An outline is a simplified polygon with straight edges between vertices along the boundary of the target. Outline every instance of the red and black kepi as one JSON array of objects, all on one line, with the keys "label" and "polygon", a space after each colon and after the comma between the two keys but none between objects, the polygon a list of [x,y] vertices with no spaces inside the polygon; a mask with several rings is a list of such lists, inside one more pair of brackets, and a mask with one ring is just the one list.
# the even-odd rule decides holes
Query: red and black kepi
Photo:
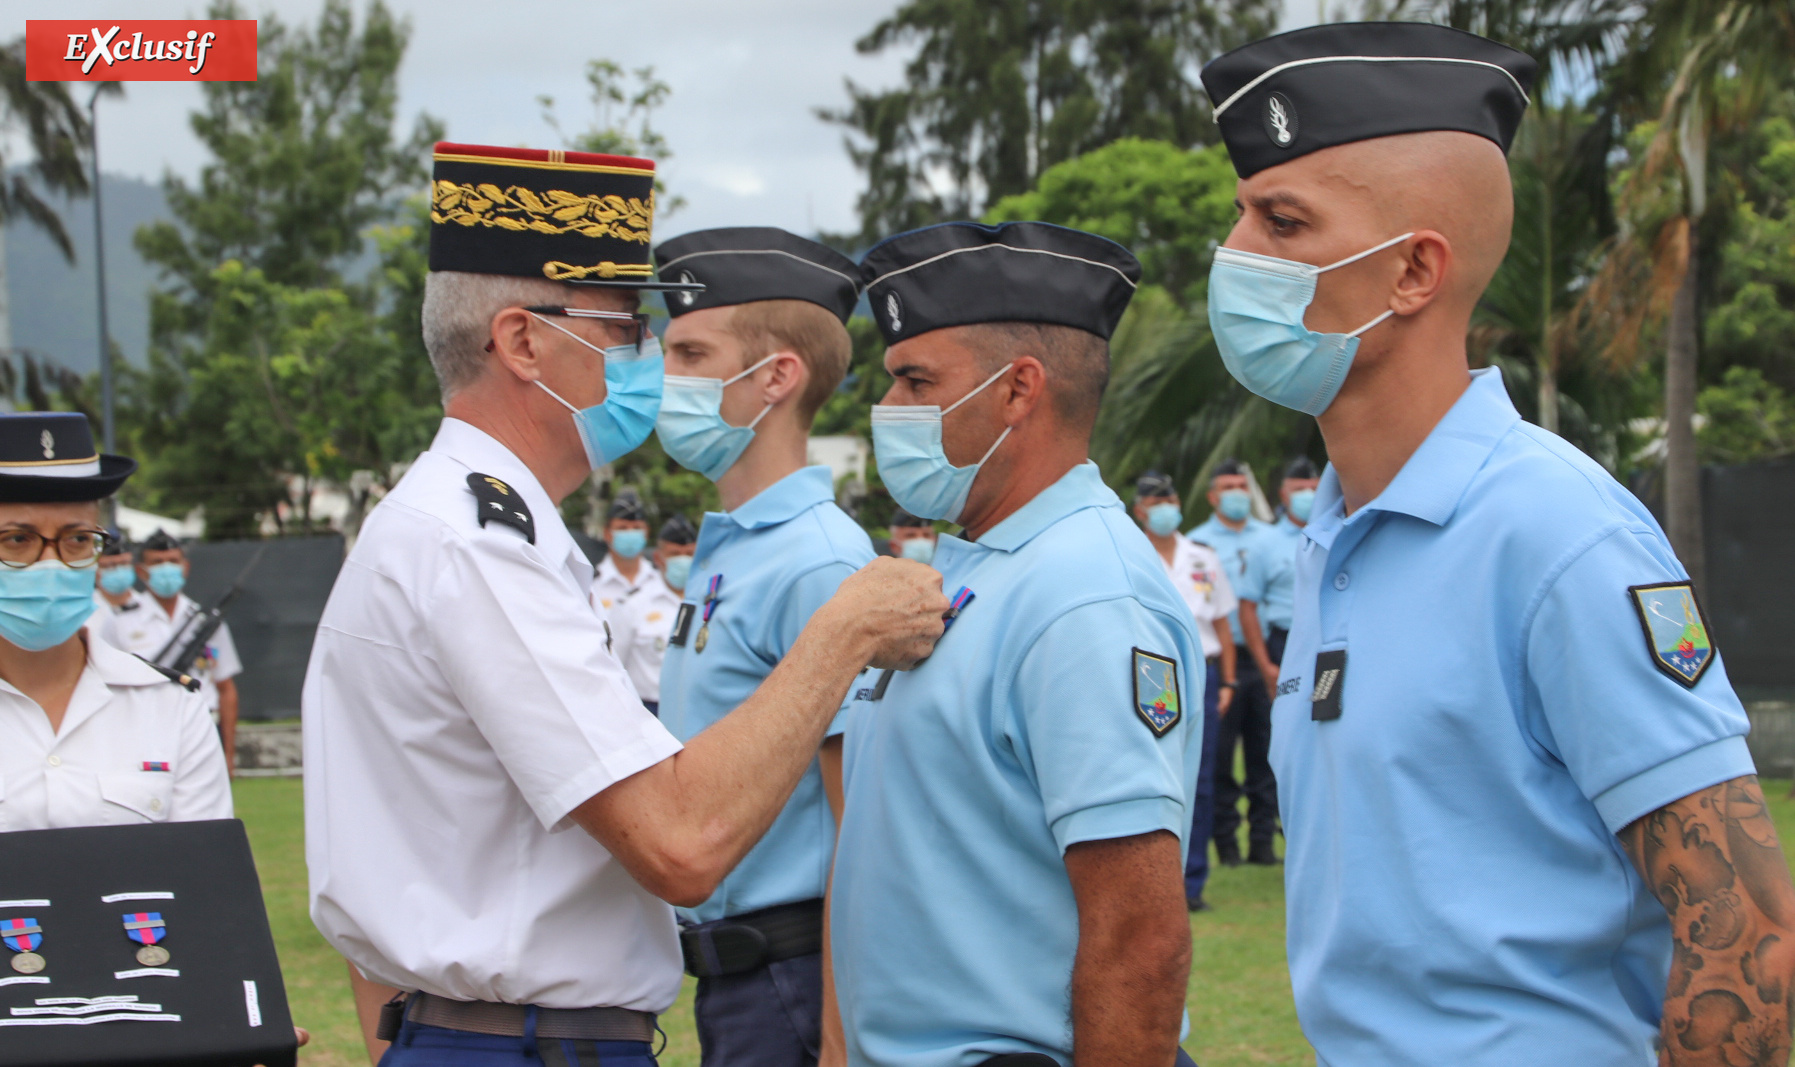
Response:
[{"label": "red and black kepi", "polygon": [[655,208],[653,160],[568,151],[513,148],[440,142],[435,148],[431,201],[430,270],[537,277],[566,283],[636,289],[703,290],[701,285],[657,281],[650,253]]}]

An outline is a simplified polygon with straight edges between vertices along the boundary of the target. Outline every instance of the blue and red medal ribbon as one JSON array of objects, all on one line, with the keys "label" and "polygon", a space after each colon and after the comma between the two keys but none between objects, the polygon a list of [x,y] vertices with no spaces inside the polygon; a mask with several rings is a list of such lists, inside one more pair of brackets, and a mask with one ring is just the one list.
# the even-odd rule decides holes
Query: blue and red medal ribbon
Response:
[{"label": "blue and red medal ribbon", "polygon": [[166,927],[159,912],[124,913],[123,918],[127,934],[132,940],[145,945],[155,945],[166,936]]},{"label": "blue and red medal ribbon", "polygon": [[951,600],[949,610],[943,615],[944,633],[950,628],[959,615],[974,599],[976,594],[968,587],[961,587]]},{"label": "blue and red medal ribbon", "polygon": [[717,602],[719,598],[720,588],[723,578],[720,572],[711,577],[704,600],[702,621],[707,623],[711,618]]},{"label": "blue and red medal ribbon", "polygon": [[34,952],[41,944],[43,939],[42,932],[35,918],[14,918],[0,921],[0,934],[6,947],[16,952]]}]

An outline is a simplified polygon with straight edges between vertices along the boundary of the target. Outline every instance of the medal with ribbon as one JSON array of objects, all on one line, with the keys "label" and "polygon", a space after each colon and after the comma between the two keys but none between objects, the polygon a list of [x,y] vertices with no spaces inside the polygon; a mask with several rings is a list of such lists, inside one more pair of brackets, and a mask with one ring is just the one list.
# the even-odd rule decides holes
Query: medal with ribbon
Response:
[{"label": "medal with ribbon", "polygon": [[720,572],[711,577],[703,603],[702,624],[696,637],[694,646],[695,652],[702,653],[708,642],[708,625],[719,599],[720,589],[723,577]]},{"label": "medal with ribbon", "polygon": [[146,967],[161,967],[170,960],[170,953],[158,943],[166,937],[166,924],[159,912],[139,912],[123,914],[123,923],[126,934],[133,941],[143,945],[136,953],[137,962]]},{"label": "medal with ribbon", "polygon": [[43,938],[42,930],[35,918],[12,918],[0,920],[0,935],[6,947],[16,953],[11,962],[12,969],[21,974],[32,975],[45,970],[46,962],[35,950],[41,945]]}]

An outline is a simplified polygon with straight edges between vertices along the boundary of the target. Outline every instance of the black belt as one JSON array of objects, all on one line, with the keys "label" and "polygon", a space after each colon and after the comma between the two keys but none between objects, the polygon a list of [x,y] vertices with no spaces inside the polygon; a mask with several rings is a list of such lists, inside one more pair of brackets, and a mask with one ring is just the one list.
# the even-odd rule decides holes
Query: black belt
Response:
[{"label": "black belt", "polygon": [[[539,1038],[576,1040],[652,1042],[657,1034],[655,1014],[612,1006],[580,1009],[537,1008],[535,1033]],[[495,1036],[523,1037],[529,1009],[524,1005],[457,1001],[422,992],[409,994],[403,1005],[404,1018],[418,1024]],[[384,1032],[379,1036],[392,1040]],[[394,1026],[392,1037],[398,1036]]]},{"label": "black belt", "polygon": [[823,899],[818,899],[773,907],[681,929],[680,938],[686,972],[698,978],[719,977],[752,971],[772,962],[820,953],[822,945]]}]

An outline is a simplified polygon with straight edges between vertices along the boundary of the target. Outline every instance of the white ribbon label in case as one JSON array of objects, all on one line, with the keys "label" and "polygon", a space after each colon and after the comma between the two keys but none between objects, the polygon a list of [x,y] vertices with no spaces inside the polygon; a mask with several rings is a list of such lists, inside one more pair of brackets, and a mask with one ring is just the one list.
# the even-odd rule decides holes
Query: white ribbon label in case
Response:
[{"label": "white ribbon label in case", "polygon": [[257,983],[251,979],[243,982],[248,1025],[252,1028],[260,1027],[262,1023],[257,987]]}]

